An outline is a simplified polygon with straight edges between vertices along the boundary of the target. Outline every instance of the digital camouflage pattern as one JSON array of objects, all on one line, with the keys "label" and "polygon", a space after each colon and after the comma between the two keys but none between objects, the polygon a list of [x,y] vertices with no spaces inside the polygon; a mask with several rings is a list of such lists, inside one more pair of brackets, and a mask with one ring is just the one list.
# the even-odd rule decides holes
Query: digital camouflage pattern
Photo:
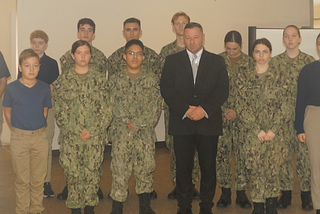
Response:
[{"label": "digital camouflage pattern", "polygon": [[294,127],[296,98],[297,94],[297,83],[299,74],[302,68],[306,65],[316,60],[311,56],[302,52],[295,58],[293,62],[289,59],[288,55],[285,52],[272,58],[271,63],[278,67],[279,70],[286,73],[288,75],[290,96],[294,97],[293,98],[290,107],[291,114],[290,121],[286,127],[284,128],[286,133],[289,140],[287,141],[288,155],[285,161],[281,166],[280,173],[280,178],[281,190],[293,190],[293,174],[292,157],[295,150],[296,170],[298,178],[300,190],[303,191],[311,191],[311,175],[309,158],[307,145],[298,141]]},{"label": "digital camouflage pattern", "polygon": [[[107,67],[107,59],[103,52],[102,52],[98,49],[92,46],[91,45],[92,56],[91,54],[91,59],[89,63],[89,66],[92,70],[99,71],[104,75],[106,75]],[[71,50],[68,50],[60,59],[61,70],[61,74],[65,73],[65,72],[70,70],[70,69],[74,68],[75,64],[74,61],[71,56]]]},{"label": "digital camouflage pattern", "polygon": [[[99,202],[97,194],[102,171],[100,169],[103,159],[104,143],[106,136],[106,130],[111,121],[112,113],[108,89],[106,83],[106,78],[99,72],[91,69],[85,74],[83,78],[79,77],[74,69],[70,70],[59,76],[57,80],[52,84],[53,88],[52,96],[53,100],[55,117],[60,130],[59,143],[60,141],[60,155],[59,162],[64,171],[68,187],[68,197],[66,203],[67,207],[72,208],[83,208],[86,206],[96,206]],[[87,141],[82,141],[79,137],[85,127],[91,135],[91,139]]]},{"label": "digital camouflage pattern", "polygon": [[[235,185],[234,190],[239,191],[249,189],[249,185],[248,174],[247,170],[245,166],[245,157],[244,142],[240,140],[240,132],[243,132],[243,127],[239,124],[239,120],[237,117],[233,120],[229,121],[223,116],[223,135],[219,139],[218,149],[217,154],[217,165],[216,169],[217,175],[217,180],[220,187],[227,188],[231,188],[233,183],[232,178],[232,170],[231,166],[232,156],[232,149],[234,153],[235,164],[234,162]],[[225,103],[222,106],[222,110],[223,114],[229,109],[235,109],[235,105],[239,105],[239,99],[238,95],[239,85],[235,84],[236,77],[241,73],[250,71],[248,70],[256,64],[253,58],[241,52],[241,57],[237,63],[232,67],[226,52],[224,52],[218,55],[222,56],[225,60],[226,68],[228,72],[229,80],[229,96]]]},{"label": "digital camouflage pattern", "polygon": [[[168,134],[169,120],[170,115],[169,112],[169,108],[163,100],[164,117],[165,121],[165,139],[166,145],[169,150],[170,156],[171,157],[170,166],[171,171],[170,178],[170,179],[175,187],[176,185],[176,157],[174,151],[174,149],[173,136]],[[164,63],[167,56],[168,56],[182,51],[186,49],[180,47],[176,44],[176,40],[175,42],[170,43],[162,48],[159,54],[162,60],[161,73],[162,71],[163,66],[164,68]],[[192,172],[192,180],[193,184],[197,184],[199,182],[200,174],[200,169],[199,165],[198,154],[196,150],[194,157],[194,166]]]},{"label": "digital camouflage pattern", "polygon": [[[141,66],[144,70],[152,72],[158,76],[160,79],[161,69],[161,59],[157,53],[153,50],[145,46],[144,45],[143,51],[145,58],[142,62]],[[108,58],[108,64],[107,66],[108,74],[109,79],[114,73],[119,72],[126,69],[126,62],[123,58],[125,47],[123,46],[117,50],[111,55]]]},{"label": "digital camouflage pattern", "polygon": [[[161,106],[161,98],[159,84],[159,79],[152,73],[142,69],[138,77],[133,81],[127,74],[127,70],[122,70],[111,77],[109,81],[109,87],[111,98],[111,102],[113,105],[113,120],[108,132],[109,139],[112,143],[111,160],[111,164],[110,168],[112,172],[112,186],[110,195],[113,200],[121,202],[125,201],[127,197],[128,183],[132,170],[134,171],[136,186],[135,190],[137,194],[148,193],[152,193],[153,173],[155,166],[155,160],[154,160],[156,136],[154,128],[157,123],[160,114]],[[136,131],[130,131],[127,125],[128,120],[131,122]]]},{"label": "digital camouflage pattern", "polygon": [[[238,93],[239,98],[235,106],[235,109],[238,115],[239,123],[244,129],[240,131],[239,141],[243,142],[245,159],[245,164],[251,184],[251,197],[253,202],[258,203],[264,203],[266,198],[276,197],[280,194],[279,174],[280,166],[287,154],[287,149],[285,146],[285,134],[281,127],[288,124],[290,113],[288,104],[291,100],[288,89],[288,81],[286,78],[286,74],[270,66],[264,76],[258,75],[254,67],[245,72],[239,73],[236,78],[234,84],[239,88]],[[257,136],[261,130],[267,131],[270,130],[276,135],[272,141],[264,142],[259,141]]]}]

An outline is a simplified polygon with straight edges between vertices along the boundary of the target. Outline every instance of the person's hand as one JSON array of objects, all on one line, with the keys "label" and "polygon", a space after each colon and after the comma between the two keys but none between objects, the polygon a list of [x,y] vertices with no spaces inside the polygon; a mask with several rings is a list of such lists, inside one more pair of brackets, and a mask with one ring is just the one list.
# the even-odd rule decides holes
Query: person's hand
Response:
[{"label": "person's hand", "polygon": [[204,116],[205,118],[205,113],[203,109],[199,106],[195,107],[197,106],[189,106],[189,108],[187,112],[187,115],[186,116],[190,119],[196,121],[201,120]]},{"label": "person's hand", "polygon": [[228,109],[225,113],[224,115],[227,120],[232,120],[236,118],[236,112],[232,109]]},{"label": "person's hand", "polygon": [[303,143],[306,141],[306,137],[305,133],[300,133],[302,134],[298,134],[297,137],[300,142]]},{"label": "person's hand", "polygon": [[86,127],[81,134],[79,138],[84,141],[88,141],[87,140],[91,139],[91,135],[90,134],[87,130]]},{"label": "person's hand", "polygon": [[130,128],[128,129],[134,132],[136,131],[131,122],[129,120],[127,123],[127,127]]},{"label": "person's hand", "polygon": [[264,141],[270,141],[274,139],[275,135],[271,130],[268,130],[264,139]]},{"label": "person's hand", "polygon": [[260,132],[257,136],[260,141],[264,141],[265,135],[266,137],[266,132],[262,130],[261,132],[260,130]]}]

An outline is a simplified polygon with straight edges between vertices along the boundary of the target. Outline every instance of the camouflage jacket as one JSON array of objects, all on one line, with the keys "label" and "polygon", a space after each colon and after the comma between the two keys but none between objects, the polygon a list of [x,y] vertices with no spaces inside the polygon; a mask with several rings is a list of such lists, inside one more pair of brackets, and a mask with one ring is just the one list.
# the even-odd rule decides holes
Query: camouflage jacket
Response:
[{"label": "camouflage jacket", "polygon": [[[161,60],[158,54],[153,50],[145,46],[144,47],[143,51],[145,58],[142,62],[142,68],[147,71],[151,71],[159,77],[160,77],[161,65]],[[114,74],[121,71],[126,69],[126,62],[123,58],[125,47],[123,46],[117,50],[111,55],[108,58],[108,66],[107,64],[108,76],[109,78]]]},{"label": "camouflage jacket", "polygon": [[57,80],[52,84],[53,88],[52,99],[53,99],[55,118],[62,134],[71,134],[80,135],[85,128],[87,129],[91,136],[100,136],[101,140],[105,139],[106,130],[111,121],[112,113],[112,107],[110,103],[110,99],[105,76],[91,68],[81,80],[74,69],[70,69],[69,71],[59,76]]},{"label": "camouflage jacket", "polygon": [[[161,98],[158,78],[153,73],[142,70],[138,77],[133,81],[127,74],[127,70],[123,70],[113,75],[108,82],[111,98],[111,102],[113,105],[113,121],[109,131],[113,133],[109,135],[111,142],[117,133],[121,134],[130,132],[127,126],[127,121],[131,122],[136,131],[143,130],[148,130],[156,140],[154,128],[159,118],[161,107]],[[114,133],[113,129],[119,130]]]},{"label": "camouflage jacket", "polygon": [[277,135],[281,127],[288,122],[291,113],[288,104],[292,98],[289,94],[288,85],[288,81],[284,72],[275,69],[274,67],[270,66],[262,80],[257,73],[254,67],[248,70],[244,73],[240,73],[236,76],[234,84],[238,87],[238,97],[235,109],[240,122],[247,130],[252,131],[256,136],[262,130],[266,131],[270,130]]},{"label": "camouflage jacket", "polygon": [[234,80],[239,73],[248,72],[249,69],[255,65],[255,60],[251,57],[243,53],[241,53],[241,57],[237,63],[232,67],[231,66],[229,59],[226,52],[223,52],[218,55],[222,56],[225,60],[226,68],[228,73],[229,79],[229,96],[228,98],[222,106],[222,110],[223,114],[229,109],[234,109],[237,102],[237,96],[238,85],[234,84],[235,82]]},{"label": "camouflage jacket", "polygon": [[[107,67],[107,59],[103,52],[102,52],[98,49],[92,46],[91,45],[92,52],[91,61],[90,59],[89,66],[92,70],[99,71],[103,74],[106,75]],[[75,64],[74,61],[71,56],[71,50],[69,50],[60,58],[61,72],[62,74],[71,69],[74,68]]]},{"label": "camouflage jacket", "polygon": [[179,47],[176,42],[176,40],[168,44],[162,48],[159,55],[161,58],[162,63],[161,66],[161,71],[164,65],[165,60],[167,56],[180,52],[184,50],[185,50],[185,46],[184,48]]}]

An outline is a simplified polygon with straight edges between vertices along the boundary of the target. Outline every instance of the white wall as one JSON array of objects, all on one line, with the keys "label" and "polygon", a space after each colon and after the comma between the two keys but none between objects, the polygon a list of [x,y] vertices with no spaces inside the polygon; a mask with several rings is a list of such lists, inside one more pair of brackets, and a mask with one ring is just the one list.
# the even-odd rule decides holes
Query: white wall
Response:
[{"label": "white wall", "polygon": [[[310,1],[302,0],[240,0],[203,0],[199,1],[185,0],[141,0],[137,1],[121,0],[94,0],[90,1],[78,0],[56,0],[52,1],[34,0],[17,0],[18,28],[18,52],[29,47],[29,33],[36,29],[43,29],[49,36],[49,46],[46,53],[57,60],[71,45],[76,39],[76,24],[79,19],[85,17],[92,18],[97,24],[96,38],[93,44],[101,50],[108,56],[119,47],[124,45],[125,41],[122,36],[122,24],[125,19],[131,17],[139,18],[142,23],[143,34],[141,39],[145,45],[159,52],[162,46],[174,40],[174,35],[171,29],[170,21],[173,14],[179,11],[185,11],[193,20],[202,24],[206,37],[206,49],[213,52],[218,53],[223,51],[223,40],[226,33],[230,30],[238,30],[243,35],[243,51],[247,53],[248,26],[254,26],[268,28],[284,27],[289,24],[300,26],[310,26]],[[5,49],[5,58],[10,57],[10,31],[8,26],[3,29],[1,24],[0,37],[0,47]],[[0,25],[4,17],[9,22],[8,13],[13,9],[14,2],[3,8],[3,2],[11,0],[0,0]],[[9,141],[10,132],[2,132],[2,139],[5,143]],[[13,75],[15,78],[15,71],[11,71]],[[5,14],[2,14],[1,10],[5,10]]]}]

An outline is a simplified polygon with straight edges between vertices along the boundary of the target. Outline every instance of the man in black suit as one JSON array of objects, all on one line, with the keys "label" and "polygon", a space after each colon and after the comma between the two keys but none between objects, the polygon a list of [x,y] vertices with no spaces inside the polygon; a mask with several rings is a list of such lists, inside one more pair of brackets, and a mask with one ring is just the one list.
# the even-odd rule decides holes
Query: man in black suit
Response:
[{"label": "man in black suit", "polygon": [[165,63],[161,78],[160,85],[161,93],[170,110],[169,129],[169,134],[173,135],[175,152],[177,165],[177,196],[179,209],[177,214],[193,214],[191,209],[193,184],[192,183],[192,172],[195,148],[198,151],[201,174],[200,197],[200,214],[211,214],[213,205],[212,201],[215,193],[216,181],[216,159],[218,136],[222,134],[222,117],[221,106],[228,96],[229,90],[228,76],[223,58],[207,51],[203,47],[205,36],[201,25],[197,23],[191,22],[186,25],[184,31],[184,41],[186,46],[186,50],[167,57]]}]

